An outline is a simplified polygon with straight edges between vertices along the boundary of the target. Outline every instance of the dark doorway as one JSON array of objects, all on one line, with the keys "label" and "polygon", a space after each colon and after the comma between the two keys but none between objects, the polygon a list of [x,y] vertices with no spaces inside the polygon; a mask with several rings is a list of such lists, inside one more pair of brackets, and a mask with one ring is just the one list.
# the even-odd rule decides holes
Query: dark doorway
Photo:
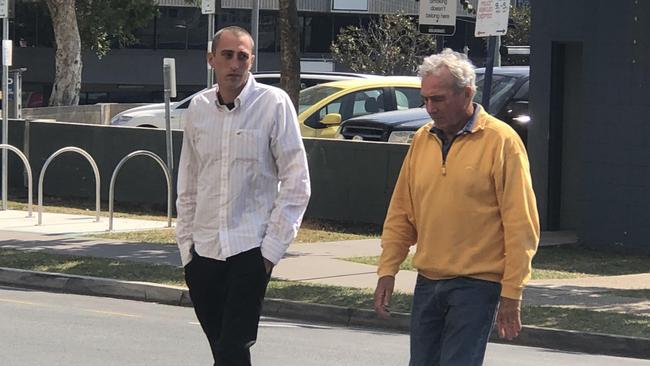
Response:
[{"label": "dark doorway", "polygon": [[583,104],[582,43],[559,43],[555,42],[552,47],[551,82],[551,97],[549,129],[549,207],[547,220],[549,230],[574,230],[578,227],[580,194],[579,184],[580,176],[580,153],[581,129],[584,123],[583,112]]}]

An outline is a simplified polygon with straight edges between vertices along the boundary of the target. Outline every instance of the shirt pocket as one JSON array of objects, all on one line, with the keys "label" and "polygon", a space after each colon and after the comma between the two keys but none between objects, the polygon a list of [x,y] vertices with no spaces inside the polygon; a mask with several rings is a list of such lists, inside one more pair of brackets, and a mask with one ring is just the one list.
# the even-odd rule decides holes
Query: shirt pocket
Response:
[{"label": "shirt pocket", "polygon": [[259,157],[259,148],[260,134],[259,130],[243,129],[238,129],[233,132],[231,143],[232,156],[234,160],[257,161]]}]

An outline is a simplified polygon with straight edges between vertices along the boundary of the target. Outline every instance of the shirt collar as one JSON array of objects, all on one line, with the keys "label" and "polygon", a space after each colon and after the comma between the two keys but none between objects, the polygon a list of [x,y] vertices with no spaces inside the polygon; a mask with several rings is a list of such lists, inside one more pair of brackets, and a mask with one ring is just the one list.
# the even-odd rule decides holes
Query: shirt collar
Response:
[{"label": "shirt collar", "polygon": [[218,98],[217,93],[219,89],[219,85],[215,83],[215,92],[213,96],[215,100],[215,104],[219,110],[224,111],[233,111],[239,108],[243,104],[245,104],[249,96],[256,85],[253,75],[249,72],[248,78],[246,83],[244,87],[234,101],[234,108],[230,109],[224,104],[220,103]]},{"label": "shirt collar", "polygon": [[[476,122],[477,117],[480,112],[480,110],[483,107],[477,103],[473,102],[474,110],[473,114],[463,128],[456,133],[456,136],[464,134],[468,134],[473,132],[474,126]],[[435,126],[435,120],[434,125],[431,127],[430,132],[440,135],[443,131],[436,127]]]}]

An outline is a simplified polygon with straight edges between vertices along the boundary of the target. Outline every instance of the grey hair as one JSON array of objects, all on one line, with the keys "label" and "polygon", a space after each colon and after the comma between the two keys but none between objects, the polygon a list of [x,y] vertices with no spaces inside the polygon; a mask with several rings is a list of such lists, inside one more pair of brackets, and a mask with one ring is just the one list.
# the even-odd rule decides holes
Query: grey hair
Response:
[{"label": "grey hair", "polygon": [[255,48],[254,41],[250,33],[245,29],[241,27],[237,26],[228,26],[221,29],[215,33],[212,42],[212,47],[211,51],[214,53],[216,50],[217,45],[223,33],[228,32],[233,34],[239,37],[246,36],[250,39],[251,43],[251,49],[254,50]]},{"label": "grey hair", "polygon": [[473,96],[476,91],[476,76],[474,66],[465,54],[454,51],[446,47],[441,53],[432,55],[424,58],[423,62],[418,68],[418,76],[423,78],[429,75],[435,75],[439,73],[442,68],[447,68],[451,74],[455,81],[455,85],[458,91],[462,90],[466,87],[470,86]]}]

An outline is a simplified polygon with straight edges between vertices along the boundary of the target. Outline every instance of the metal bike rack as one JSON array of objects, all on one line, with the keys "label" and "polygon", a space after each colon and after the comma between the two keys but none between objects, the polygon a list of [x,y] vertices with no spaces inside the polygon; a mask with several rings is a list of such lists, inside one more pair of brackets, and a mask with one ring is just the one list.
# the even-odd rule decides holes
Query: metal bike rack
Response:
[{"label": "metal bike rack", "polygon": [[10,150],[17,154],[22,161],[27,171],[28,179],[28,213],[29,211],[28,217],[32,217],[33,192],[32,185],[32,170],[28,160],[21,150],[11,145],[7,144],[0,144],[0,150]]},{"label": "metal bike rack", "polygon": [[138,150],[130,153],[121,160],[116,167],[111,178],[109,190],[109,231],[113,231],[113,214],[114,192],[114,184],[118,173],[124,163],[133,157],[142,155],[143,156],[147,156],[155,160],[163,170],[167,183],[167,216],[168,222],[167,227],[171,227],[171,203],[172,197],[171,176],[168,168],[164,161],[157,155],[151,151],[143,150]]},{"label": "metal bike rack", "polygon": [[95,176],[96,200],[96,222],[99,222],[100,218],[100,176],[98,168],[93,158],[84,150],[78,147],[68,146],[60,149],[50,156],[45,163],[40,173],[38,188],[38,225],[41,225],[42,221],[42,207],[43,191],[42,191],[45,172],[51,161],[59,155],[66,152],[75,152],[80,154],[86,158],[91,165]]}]

